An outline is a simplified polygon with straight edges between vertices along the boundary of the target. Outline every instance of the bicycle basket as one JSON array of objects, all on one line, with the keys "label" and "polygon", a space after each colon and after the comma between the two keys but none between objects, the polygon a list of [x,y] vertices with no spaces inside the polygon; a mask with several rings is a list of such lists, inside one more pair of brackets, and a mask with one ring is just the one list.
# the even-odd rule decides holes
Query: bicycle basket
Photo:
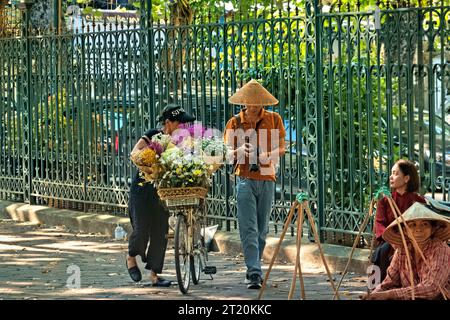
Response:
[{"label": "bicycle basket", "polygon": [[185,188],[162,188],[157,191],[159,196],[161,200],[165,201],[167,208],[188,207],[195,206],[199,205],[201,200],[205,198],[208,192],[207,188],[197,187],[187,187]]}]

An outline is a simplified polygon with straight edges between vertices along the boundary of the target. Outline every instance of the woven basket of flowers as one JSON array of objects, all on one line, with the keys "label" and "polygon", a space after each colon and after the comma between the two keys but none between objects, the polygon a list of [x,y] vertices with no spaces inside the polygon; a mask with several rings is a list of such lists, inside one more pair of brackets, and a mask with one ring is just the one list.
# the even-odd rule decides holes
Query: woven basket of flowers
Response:
[{"label": "woven basket of flowers", "polygon": [[201,203],[201,200],[205,199],[208,192],[208,189],[201,187],[183,187],[181,188],[159,188],[157,192],[161,200],[165,201],[167,207],[170,208],[182,207],[197,206]]}]

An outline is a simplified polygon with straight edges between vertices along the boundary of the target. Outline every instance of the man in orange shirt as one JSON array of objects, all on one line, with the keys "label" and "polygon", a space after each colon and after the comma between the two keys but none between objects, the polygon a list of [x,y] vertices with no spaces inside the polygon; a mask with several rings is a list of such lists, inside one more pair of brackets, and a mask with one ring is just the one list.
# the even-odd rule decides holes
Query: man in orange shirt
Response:
[{"label": "man in orange shirt", "polygon": [[280,156],[284,155],[285,149],[285,131],[281,117],[278,113],[265,110],[264,106],[278,105],[278,100],[256,81],[252,80],[235,93],[229,100],[230,103],[244,106],[240,113],[232,117],[227,124],[224,138],[226,142],[233,150],[233,158],[237,180],[237,187],[236,192],[238,221],[245,262],[247,267],[246,280],[249,289],[261,289],[262,279],[261,260],[265,245],[265,241],[268,231],[268,225],[274,193],[276,177],[276,167]]}]

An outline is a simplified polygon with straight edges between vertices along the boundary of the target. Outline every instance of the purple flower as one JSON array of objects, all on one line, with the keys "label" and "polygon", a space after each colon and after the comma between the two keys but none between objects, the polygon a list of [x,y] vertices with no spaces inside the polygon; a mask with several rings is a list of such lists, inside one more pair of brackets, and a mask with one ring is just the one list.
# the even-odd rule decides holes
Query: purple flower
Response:
[{"label": "purple flower", "polygon": [[209,128],[208,129],[207,128],[203,134],[203,138],[206,139],[213,139],[215,137],[214,132],[215,134],[214,130],[215,129]]},{"label": "purple flower", "polygon": [[200,124],[195,124],[191,126],[188,129],[189,132],[192,137],[197,138],[203,137],[204,132],[205,134],[206,129]]},{"label": "purple flower", "polygon": [[192,125],[188,123],[181,123],[178,125],[178,129],[186,129],[190,127]]},{"label": "purple flower", "polygon": [[206,132],[207,128],[203,127],[200,123],[196,123],[194,124],[180,124],[178,127],[178,129],[182,129],[184,130],[180,130],[185,132],[187,131],[191,137],[198,138],[203,137],[204,133]]},{"label": "purple flower", "polygon": [[177,146],[182,143],[185,138],[189,136],[189,135],[185,128],[184,130],[178,130],[173,133],[171,139],[172,137],[172,142]]},{"label": "purple flower", "polygon": [[158,156],[161,155],[164,150],[163,146],[157,142],[153,141],[147,144],[147,146],[153,150],[155,151],[155,152]]}]

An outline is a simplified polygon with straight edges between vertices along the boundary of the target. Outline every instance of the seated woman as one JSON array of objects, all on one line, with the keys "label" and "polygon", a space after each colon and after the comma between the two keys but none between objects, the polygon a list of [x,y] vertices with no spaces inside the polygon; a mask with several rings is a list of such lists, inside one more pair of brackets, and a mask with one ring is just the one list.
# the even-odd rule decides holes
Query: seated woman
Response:
[{"label": "seated woman", "polygon": [[[412,298],[412,288],[414,287],[415,298],[431,300],[444,298],[442,293],[444,293],[447,299],[450,299],[450,248],[445,244],[450,237],[450,220],[432,211],[422,204],[415,203],[403,214],[404,218],[428,264],[425,263],[419,251],[415,249],[407,235],[405,227],[403,226],[404,233],[411,261],[414,281],[414,285],[410,284],[410,275],[407,262],[407,257],[396,221],[390,224],[383,234],[383,238],[394,246],[395,252],[391,263],[387,271],[387,276],[383,282],[376,287],[372,293],[364,295],[361,299],[374,300],[384,300],[388,299],[399,300],[407,300]],[[401,222],[401,216],[397,220]]]},{"label": "seated woman", "polygon": [[[417,170],[415,164],[410,161],[401,159],[395,163],[391,170],[391,174],[389,178],[389,182],[392,194],[392,198],[402,213],[406,211],[413,203],[418,202],[425,203],[425,199],[417,193],[419,190],[420,182]],[[394,215],[389,204],[387,197],[383,197],[377,204],[375,224],[375,250],[371,261],[380,268],[381,274],[381,282],[385,278],[387,269],[390,263],[390,259],[392,258],[393,250],[389,243],[385,242],[382,237],[385,230],[395,219]]]}]

